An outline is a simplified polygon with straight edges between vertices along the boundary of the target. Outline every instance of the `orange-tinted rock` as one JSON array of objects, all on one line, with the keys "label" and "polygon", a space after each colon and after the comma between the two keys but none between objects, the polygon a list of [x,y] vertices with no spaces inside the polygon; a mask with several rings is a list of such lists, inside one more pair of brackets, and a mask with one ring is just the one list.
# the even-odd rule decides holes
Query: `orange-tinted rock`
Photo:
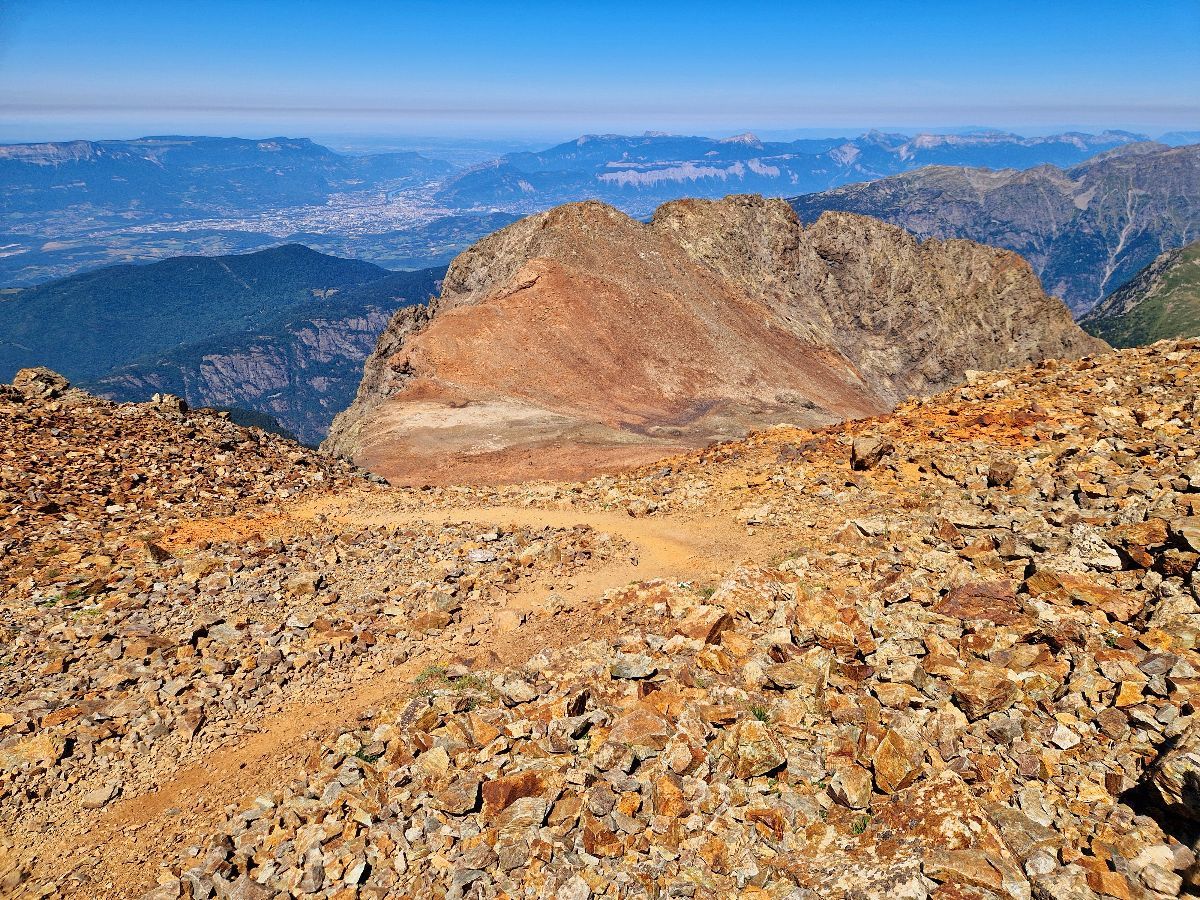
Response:
[{"label": "orange-tinted rock", "polygon": [[449,625],[452,620],[450,615],[441,611],[429,611],[414,616],[410,623],[413,630],[420,632],[426,632],[437,631]]},{"label": "orange-tinted rock", "polygon": [[690,638],[708,643],[714,642],[724,628],[728,626],[731,620],[725,610],[714,606],[701,605],[692,611],[675,625],[676,632]]},{"label": "orange-tinted rock", "polygon": [[669,722],[650,707],[640,704],[616,720],[613,724],[608,736],[609,742],[659,750],[663,750],[675,731]]},{"label": "orange-tinted rock", "polygon": [[778,738],[771,733],[766,723],[755,719],[748,719],[741,724],[736,733],[734,773],[738,778],[749,778],[766,774],[785,764],[787,759],[786,754]]},{"label": "orange-tinted rock", "polygon": [[893,793],[907,786],[916,780],[921,770],[921,751],[912,744],[895,730],[889,730],[879,744],[872,758],[872,762],[876,787],[883,793],[888,794]]},{"label": "orange-tinted rock", "polygon": [[654,783],[654,814],[669,817],[678,817],[686,815],[689,810],[689,806],[684,797],[682,781],[678,775],[669,774],[658,777]]},{"label": "orange-tinted rock", "polygon": [[1015,702],[1019,694],[1019,687],[1007,677],[1005,669],[982,661],[971,661],[965,674],[952,680],[952,691],[957,704],[971,721],[1007,708]]},{"label": "orange-tinted rock", "polygon": [[621,855],[624,849],[620,837],[608,829],[598,820],[588,814],[583,820],[582,835],[583,848],[586,852],[598,857],[613,857]]},{"label": "orange-tinted rock", "polygon": [[493,817],[507,808],[518,799],[542,795],[546,788],[546,784],[542,774],[531,771],[527,771],[517,775],[501,777],[486,781],[482,785],[483,804],[482,809],[485,819]]},{"label": "orange-tinted rock", "polygon": [[985,620],[1000,625],[1010,626],[1021,622],[1028,621],[1016,596],[1011,583],[1006,581],[967,584],[952,590],[934,605],[933,611],[944,616],[966,620]]},{"label": "orange-tinted rock", "polygon": [[787,820],[783,812],[779,808],[771,807],[767,808],[752,808],[746,811],[745,820],[755,825],[758,830],[766,837],[772,837],[776,840],[782,840],[787,824]]}]

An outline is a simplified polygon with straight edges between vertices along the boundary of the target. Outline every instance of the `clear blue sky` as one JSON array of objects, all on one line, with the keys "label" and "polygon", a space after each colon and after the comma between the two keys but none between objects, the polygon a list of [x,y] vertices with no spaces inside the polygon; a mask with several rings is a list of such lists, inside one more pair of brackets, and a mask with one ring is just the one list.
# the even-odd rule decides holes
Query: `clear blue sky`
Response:
[{"label": "clear blue sky", "polygon": [[422,134],[564,136],[586,131],[702,131],[903,128],[985,125],[1043,131],[1057,127],[1200,128],[1200,1],[956,0],[801,2],[518,2],[307,2],[196,0],[0,0],[0,136],[84,137],[164,130],[247,134],[361,132]]}]

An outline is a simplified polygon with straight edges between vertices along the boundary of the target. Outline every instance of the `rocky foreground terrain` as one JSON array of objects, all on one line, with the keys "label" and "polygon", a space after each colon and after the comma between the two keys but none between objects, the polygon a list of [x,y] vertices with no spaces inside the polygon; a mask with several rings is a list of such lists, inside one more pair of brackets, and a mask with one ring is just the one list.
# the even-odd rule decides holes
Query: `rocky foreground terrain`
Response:
[{"label": "rocky foreground terrain", "polygon": [[920,242],[898,227],[862,216],[831,212],[806,229],[785,202],[751,195],[664,204],[646,224],[599,202],[571,204],[514,223],[459,254],[447,272],[439,299],[397,312],[368,361],[354,404],[336,418],[323,447],[398,482],[411,484],[588,476],[603,464],[620,467],[784,421],[809,426],[885,412],[907,397],[934,393],[962,380],[965,370],[1002,368],[1053,357],[1076,357],[1107,346],[1078,329],[1059,300],[1044,295],[1029,265],[1012,253],[961,240]]},{"label": "rocky foreground terrain", "polygon": [[388,488],[335,461],[161,397],[155,405],[113,405],[70,390],[47,373],[25,373],[0,394],[0,624],[0,889],[15,897],[423,897],[1055,898],[1165,898],[1197,890],[1200,641],[1200,341],[1184,341],[970,377],[969,383],[879,417],[805,431],[788,425],[593,481],[496,487]]}]

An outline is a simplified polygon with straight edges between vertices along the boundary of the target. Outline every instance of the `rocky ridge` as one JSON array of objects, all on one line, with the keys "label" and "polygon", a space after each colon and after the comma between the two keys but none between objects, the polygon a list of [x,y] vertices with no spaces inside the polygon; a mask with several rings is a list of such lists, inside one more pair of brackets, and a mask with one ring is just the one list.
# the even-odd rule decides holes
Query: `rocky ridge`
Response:
[{"label": "rocky ridge", "polygon": [[1200,228],[1200,145],[1171,147],[1155,144],[1135,144],[1064,169],[1053,165],[999,169],[936,165],[909,173],[793,198],[790,202],[804,221],[813,221],[826,211],[839,210],[874,216],[899,225],[922,238],[967,238],[1020,253],[1036,270],[1047,292],[1060,297],[1080,315],[1131,279],[1160,254],[1195,240]]},{"label": "rocky ridge", "polygon": [[[368,485],[270,503],[271,520],[191,515],[154,542],[171,555],[120,556],[82,609],[68,594],[93,562],[54,564],[49,541],[70,519],[21,509],[22,529],[43,538],[20,553],[34,581],[18,599],[5,590],[6,615],[35,637],[17,644],[0,733],[13,844],[3,882],[28,896],[271,897],[676,897],[1161,898],[1196,890],[1196,703],[1200,633],[1199,343],[1190,341],[970,377],[967,384],[880,417],[810,430],[781,427],[589,483],[411,490]],[[312,701],[336,692],[336,708],[288,757],[260,780],[221,769],[211,774],[244,790],[226,809],[154,818],[113,833],[131,795],[169,789],[174,748],[266,739],[298,715],[294,691]],[[43,825],[78,807],[79,827],[130,848],[123,863],[105,843],[56,856]],[[654,553],[654,537],[723,536],[729,547],[704,566]],[[13,748],[38,741],[66,751],[13,763]],[[19,419],[44,403],[24,396],[4,408]],[[211,716],[188,738],[189,705]],[[523,616],[504,599],[524,595],[531,604]],[[53,589],[65,608],[33,604]],[[582,586],[563,595],[564,568]],[[189,781],[189,802],[213,789]],[[211,608],[227,621],[192,623]]]},{"label": "rocky ridge", "polygon": [[368,362],[355,403],[336,420],[324,447],[396,480],[449,482],[487,477],[572,475],[595,470],[598,461],[649,459],[673,448],[696,446],[780,421],[809,425],[883,412],[904,398],[941,390],[958,381],[967,369],[993,369],[1048,357],[1077,356],[1104,346],[1081,332],[1058,301],[1043,295],[1030,268],[1015,255],[963,241],[919,243],[902,230],[865,217],[831,213],[805,229],[784,202],[743,196],[665,204],[646,225],[598,202],[567,205],[504,228],[459,255],[449,269],[439,299],[423,310],[403,310],[395,316]]}]

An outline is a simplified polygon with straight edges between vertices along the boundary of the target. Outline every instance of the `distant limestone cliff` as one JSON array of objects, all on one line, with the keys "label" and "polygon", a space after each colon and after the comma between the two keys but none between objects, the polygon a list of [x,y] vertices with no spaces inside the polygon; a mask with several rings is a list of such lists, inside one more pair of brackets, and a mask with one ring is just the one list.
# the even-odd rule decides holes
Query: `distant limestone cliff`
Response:
[{"label": "distant limestone cliff", "polygon": [[107,267],[6,294],[0,301],[0,379],[9,378],[22,367],[47,365],[108,398],[138,402],[163,391],[184,397],[191,405],[238,409],[266,416],[307,443],[319,443],[335,415],[352,401],[362,365],[393,313],[405,304],[425,301],[435,294],[444,268],[395,273],[369,263],[323,254],[293,243],[247,254],[177,257],[150,264]]},{"label": "distant limestone cliff", "polygon": [[958,383],[967,370],[1011,367],[1049,357],[1078,357],[1107,347],[1080,330],[1060,302],[1045,295],[1029,265],[1016,254],[961,240],[919,242],[900,228],[861,216],[834,212],[805,228],[785,201],[736,195],[719,201],[684,200],[666,204],[645,224],[599,202],[569,204],[520,221],[475,244],[452,263],[437,301],[397,312],[369,360],[354,405],[336,419],[324,447],[390,478],[416,482],[580,474],[734,436],[781,422],[814,425],[887,412],[905,397],[929,394]]}]

